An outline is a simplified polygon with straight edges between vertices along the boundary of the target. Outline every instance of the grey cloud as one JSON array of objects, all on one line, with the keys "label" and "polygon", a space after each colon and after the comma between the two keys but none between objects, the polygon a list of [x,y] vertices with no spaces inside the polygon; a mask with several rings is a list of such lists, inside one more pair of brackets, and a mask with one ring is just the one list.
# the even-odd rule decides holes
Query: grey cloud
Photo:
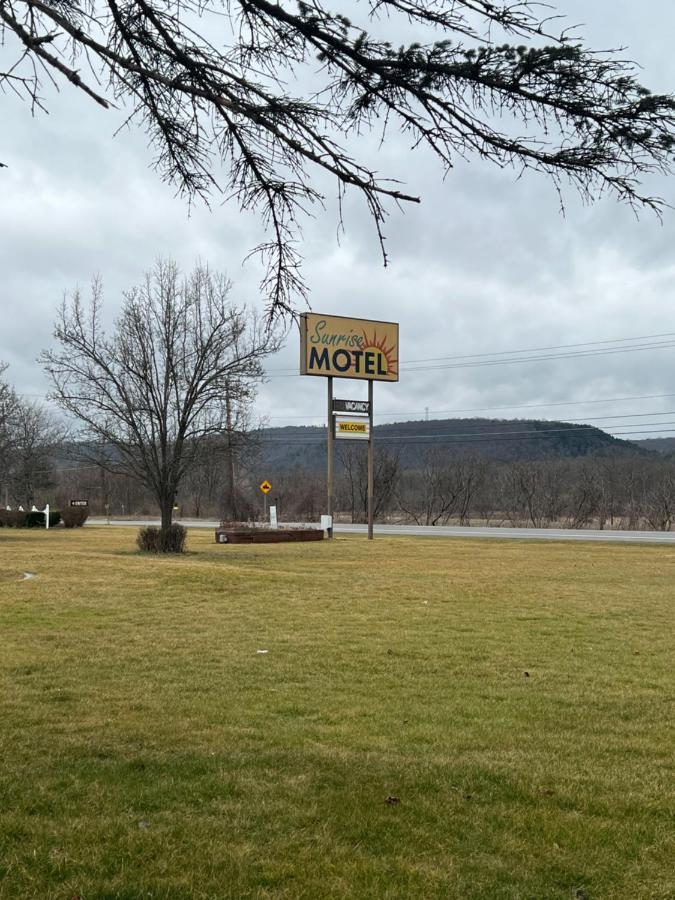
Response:
[{"label": "grey cloud", "polygon": [[[382,149],[372,137],[353,142],[354,152],[366,151],[382,174],[399,178],[424,201],[401,212],[393,207],[386,227],[390,266],[383,270],[373,228],[360,202],[348,195],[344,204],[347,231],[338,245],[334,185],[324,181],[328,212],[304,223],[303,255],[314,309],[401,321],[402,360],[420,359],[588,341],[670,331],[674,274],[675,214],[666,210],[663,226],[647,214],[637,223],[630,211],[607,199],[589,208],[568,192],[566,217],[560,215],[555,191],[544,179],[459,160],[441,185],[439,167],[428,152],[411,153],[406,137],[392,133]],[[263,308],[257,291],[260,269],[254,260],[241,267],[245,255],[263,237],[260,223],[230,203],[208,210],[198,204],[192,210],[147,168],[152,155],[141,132],[125,131],[111,139],[124,114],[103,112],[67,88],[50,102],[52,115],[32,120],[26,108],[3,96],[3,135],[0,155],[11,167],[0,171],[0,265],[2,272],[0,358],[10,360],[12,380],[25,393],[43,393],[46,385],[33,360],[50,341],[55,308],[64,291],[86,283],[98,271],[104,278],[109,315],[112,319],[122,289],[136,282],[158,254],[171,255],[187,268],[199,257],[231,275],[236,297]],[[388,416],[437,410],[669,392],[675,365],[667,351],[510,366],[406,371],[398,385],[377,386],[377,411]],[[569,0],[558,4],[597,47],[630,44],[629,53],[644,65],[644,82],[660,90],[675,89],[675,67],[668,40],[675,14],[665,0],[651,2],[649,18],[636,5]],[[324,382],[278,372],[260,391],[260,411],[288,421],[324,420]],[[298,369],[297,337],[294,330],[270,370]],[[638,404],[592,408],[597,415],[644,409]],[[655,178],[653,189],[673,199],[672,182]],[[347,396],[362,396],[363,385],[343,386]],[[584,406],[564,412],[570,418],[584,416]],[[669,401],[655,402],[650,408],[667,409]],[[555,406],[540,413],[562,414]]]}]

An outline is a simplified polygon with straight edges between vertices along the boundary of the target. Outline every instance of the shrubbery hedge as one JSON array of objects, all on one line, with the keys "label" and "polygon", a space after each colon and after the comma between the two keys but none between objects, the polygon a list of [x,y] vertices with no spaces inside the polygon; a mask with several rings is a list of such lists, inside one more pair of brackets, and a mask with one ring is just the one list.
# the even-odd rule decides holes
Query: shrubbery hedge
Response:
[{"label": "shrubbery hedge", "polygon": [[164,530],[155,526],[148,526],[140,529],[137,538],[137,545],[140,551],[156,553],[184,553],[187,534],[187,529],[179,524],[173,524],[168,529]]},{"label": "shrubbery hedge", "polygon": [[23,511],[15,510],[0,509],[0,527],[18,528],[21,527],[25,527],[26,521],[27,513]]},{"label": "shrubbery hedge", "polygon": [[[0,509],[0,527],[28,528],[45,527],[45,512]],[[50,510],[49,517],[49,524],[50,528],[59,524],[61,520],[61,514],[59,510]]]},{"label": "shrubbery hedge", "polygon": [[[25,513],[26,519],[24,527],[30,528],[45,527],[45,512],[31,511]],[[61,515],[60,511],[50,509],[49,516],[49,524],[50,528],[59,524],[61,520]]]},{"label": "shrubbery hedge", "polygon": [[84,525],[88,517],[88,509],[83,507],[76,507],[74,508],[67,508],[62,511],[61,518],[65,527],[70,528],[80,527]]}]

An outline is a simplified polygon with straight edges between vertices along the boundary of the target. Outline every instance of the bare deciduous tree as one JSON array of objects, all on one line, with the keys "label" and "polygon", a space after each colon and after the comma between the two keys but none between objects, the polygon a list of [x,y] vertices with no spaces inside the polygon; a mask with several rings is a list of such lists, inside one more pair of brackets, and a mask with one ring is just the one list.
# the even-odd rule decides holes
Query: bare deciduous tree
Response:
[{"label": "bare deciduous tree", "polygon": [[[53,454],[57,447],[62,445],[66,436],[66,430],[42,404],[21,401],[12,386],[0,378],[0,485],[4,501],[24,504],[29,508],[34,503],[36,492],[40,489],[52,486],[54,470]],[[6,371],[7,365],[0,362],[0,377]]]},{"label": "bare deciduous tree", "polygon": [[397,494],[397,501],[401,510],[419,525],[433,526],[446,523],[458,506],[462,487],[461,483],[457,478],[447,451],[432,448],[424,453],[418,470],[405,475],[402,479]]},{"label": "bare deciduous tree", "polygon": [[599,513],[602,507],[602,488],[598,478],[596,468],[586,460],[582,460],[580,464],[576,467],[575,476],[568,501],[568,508],[567,523],[570,528],[585,528]]},{"label": "bare deciduous tree", "polygon": [[159,261],[141,285],[125,293],[122,310],[111,335],[102,326],[102,286],[95,280],[89,305],[84,303],[78,291],[64,301],[54,329],[59,348],[43,352],[41,359],[53,385],[52,400],[81,423],[81,441],[102,442],[112,451],[101,464],[111,471],[129,474],[152,490],[161,511],[162,529],[170,527],[175,496],[186,472],[207,437],[227,433],[226,391],[241,407],[252,402],[265,357],[279,348],[279,336],[264,327],[251,312],[230,303],[230,282],[199,265],[184,279],[174,263]]},{"label": "bare deciduous tree", "polygon": [[645,498],[645,514],[647,521],[652,528],[663,531],[670,531],[675,517],[675,475],[672,464],[665,464],[659,468],[651,488]]},{"label": "bare deciduous tree", "polygon": [[227,450],[227,444],[223,441],[218,440],[208,442],[204,441],[198,453],[194,455],[185,476],[182,493],[189,504],[190,514],[199,519],[204,513],[205,507],[210,503],[220,501],[225,487],[225,462]]},{"label": "bare deciduous tree", "polygon": [[[338,443],[336,455],[342,470],[339,484],[342,502],[349,507],[352,522],[366,522],[368,515],[368,482],[367,447],[356,442],[345,441]],[[376,444],[374,449],[373,470],[374,494],[373,515],[376,520],[386,511],[396,490],[400,468],[398,452],[390,452]]]},{"label": "bare deciduous tree", "polygon": [[[528,0],[368,0],[348,6],[356,22],[314,0],[282,4],[268,0],[231,0],[224,6],[211,0],[0,0],[0,35],[7,64],[0,74],[0,89],[28,99],[34,109],[46,108],[45,88],[67,81],[104,108],[120,103],[149,134],[160,174],[190,197],[222,191],[244,208],[260,212],[270,235],[257,249],[267,266],[263,286],[274,312],[289,309],[303,288],[296,245],[299,218],[323,198],[316,173],[335,177],[340,200],[348,188],[361,194],[375,223],[385,261],[383,224],[389,202],[417,201],[393,180],[379,178],[363,147],[348,143],[348,138],[378,128],[385,138],[390,127],[404,131],[413,147],[427,145],[447,172],[459,157],[476,155],[501,166],[535,170],[551,177],[558,188],[566,178],[588,199],[606,191],[636,207],[659,208],[659,200],[642,191],[640,181],[651,172],[670,172],[674,141],[675,101],[670,95],[653,95],[636,80],[636,66],[616,52],[599,53],[587,48],[575,33],[564,30],[547,5]],[[394,47],[386,38],[381,20],[389,18],[398,30],[410,28],[414,42]]]},{"label": "bare deciduous tree", "polygon": [[10,479],[9,475],[10,455],[16,441],[16,416],[19,406],[19,400],[12,386],[1,378],[9,366],[5,363],[0,362],[0,474],[2,478],[0,485],[6,503],[9,498]]},{"label": "bare deciduous tree", "polygon": [[15,392],[11,385],[1,378],[9,366],[5,363],[0,362],[0,468],[4,468],[7,464],[7,455],[14,441],[14,428],[16,413],[19,405],[19,401]]},{"label": "bare deciduous tree", "polygon": [[281,471],[272,474],[271,480],[274,485],[273,497],[278,504],[278,514],[286,521],[316,521],[325,509],[325,497],[326,491],[325,478],[319,473],[302,469],[297,469],[293,471]]},{"label": "bare deciduous tree", "polygon": [[9,476],[13,501],[24,505],[28,510],[35,503],[38,492],[53,487],[55,482],[54,452],[63,444],[66,437],[66,428],[60,424],[45,406],[37,403],[21,402],[17,407],[14,415],[13,444],[10,454]]}]

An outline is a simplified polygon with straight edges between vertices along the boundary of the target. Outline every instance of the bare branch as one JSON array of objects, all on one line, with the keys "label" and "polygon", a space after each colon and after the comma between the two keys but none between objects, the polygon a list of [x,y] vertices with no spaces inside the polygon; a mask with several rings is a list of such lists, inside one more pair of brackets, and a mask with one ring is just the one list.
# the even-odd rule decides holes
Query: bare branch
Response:
[{"label": "bare branch", "polygon": [[[159,173],[189,199],[221,195],[260,215],[268,234],[255,250],[266,269],[261,286],[269,302],[269,315],[291,314],[306,294],[301,274],[301,222],[325,203],[316,176],[335,177],[339,206],[346,190],[357,191],[370,214],[385,264],[384,225],[389,206],[419,200],[392,179],[383,178],[366,159],[346,149],[346,141],[373,129],[400,128],[414,147],[428,146],[446,173],[458,158],[476,155],[503,168],[536,171],[550,178],[559,193],[567,180],[588,202],[606,193],[639,209],[661,210],[664,202],[641,188],[647,175],[671,173],[675,146],[675,101],[671,95],[653,95],[637,81],[637,67],[617,51],[593,52],[544,3],[521,0],[362,0],[363,22],[357,25],[315,0],[286,3],[269,0],[228,0],[225,16],[219,4],[205,0],[0,0],[0,31],[10,49],[14,39],[17,61],[0,75],[0,89],[30,101],[34,109],[44,109],[43,87],[65,79],[104,107],[121,104],[149,135]],[[380,19],[387,16],[440,39],[394,46],[375,33]],[[301,82],[303,72],[319,86],[306,96],[294,96],[286,85]],[[82,80],[80,60],[94,79]]]}]

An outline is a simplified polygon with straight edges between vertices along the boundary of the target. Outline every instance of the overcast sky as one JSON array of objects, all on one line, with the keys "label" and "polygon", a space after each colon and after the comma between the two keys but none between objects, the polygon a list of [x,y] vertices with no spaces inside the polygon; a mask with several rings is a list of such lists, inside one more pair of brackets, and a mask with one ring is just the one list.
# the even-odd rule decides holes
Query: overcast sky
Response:
[{"label": "overcast sky", "polygon": [[[415,361],[675,333],[672,296],[675,279],[675,212],[666,212],[663,225],[647,212],[638,222],[630,210],[608,199],[588,208],[569,192],[566,218],[560,215],[557,194],[545,179],[532,174],[517,182],[514,173],[460,160],[445,182],[430,155],[410,153],[407,140],[393,136],[377,159],[381,173],[401,179],[424,202],[401,213],[393,208],[386,227],[391,265],[383,270],[375,234],[360,203],[347,202],[347,233],[337,242],[334,209],[306,225],[303,250],[312,308],[321,312],[400,321],[402,368],[399,384],[375,386],[378,421],[434,417],[472,409],[479,415],[593,420],[615,433],[633,429],[667,434],[675,415],[675,393],[675,348],[504,365],[465,366],[487,359],[463,360],[463,367],[415,369]],[[254,261],[241,265],[248,250],[262,239],[261,225],[232,204],[191,210],[148,167],[151,156],[141,132],[125,132],[113,138],[123,114],[103,111],[66,85],[49,99],[50,115],[32,118],[29,108],[10,96],[1,95],[0,168],[0,296],[1,300],[0,359],[10,363],[9,378],[25,396],[43,396],[47,385],[34,359],[50,343],[54,313],[63,293],[101,273],[111,316],[119,306],[120,290],[135,283],[158,255],[174,257],[187,269],[199,258],[232,277],[236,299],[263,309],[256,287],[261,274]],[[557,5],[597,49],[622,46],[643,68],[643,82],[656,91],[675,91],[675,59],[671,51],[675,14],[672,1],[560,0]],[[269,363],[271,379],[260,390],[259,412],[275,424],[321,424],[325,413],[325,380],[298,377],[298,337],[291,331],[285,350]],[[662,179],[652,187],[675,205],[674,181]],[[342,396],[363,397],[366,385],[352,381],[339,391]],[[0,70],[9,56],[0,46]],[[608,398],[649,397],[630,401]]]}]

